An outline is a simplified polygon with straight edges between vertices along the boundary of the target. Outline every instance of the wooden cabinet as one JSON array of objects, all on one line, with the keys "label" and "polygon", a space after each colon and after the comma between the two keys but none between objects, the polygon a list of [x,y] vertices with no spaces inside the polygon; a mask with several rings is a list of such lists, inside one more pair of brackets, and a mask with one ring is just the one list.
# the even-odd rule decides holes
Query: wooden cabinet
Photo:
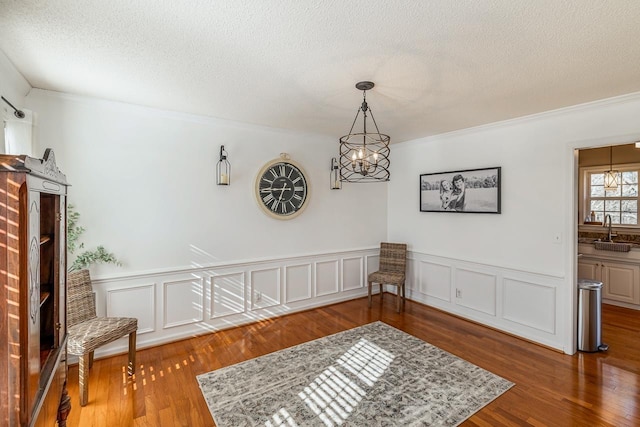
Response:
[{"label": "wooden cabinet", "polygon": [[0,274],[3,278],[0,293],[0,382],[0,426],[54,426],[59,419],[61,426],[65,424],[66,414],[70,408],[66,391],[66,338],[66,199],[67,185],[65,176],[57,168],[53,151],[47,150],[42,160],[26,156],[0,155]]},{"label": "wooden cabinet", "polygon": [[593,258],[589,258],[581,257],[578,262],[578,278],[597,280],[603,282],[603,287],[602,296],[603,300],[607,300],[623,302],[631,304],[640,304],[640,266],[636,263],[629,263]]}]

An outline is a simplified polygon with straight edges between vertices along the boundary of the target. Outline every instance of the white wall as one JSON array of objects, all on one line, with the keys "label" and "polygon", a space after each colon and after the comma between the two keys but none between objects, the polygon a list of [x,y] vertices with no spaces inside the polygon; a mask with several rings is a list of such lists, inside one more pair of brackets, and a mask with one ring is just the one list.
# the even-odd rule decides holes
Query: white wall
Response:
[{"label": "white wall", "polygon": [[[0,53],[0,94],[12,103],[16,108],[21,109],[25,107],[25,96],[30,92],[31,87],[24,77],[18,71],[1,50]],[[12,118],[14,110],[0,99],[0,124],[7,118]],[[4,153],[5,142],[4,141],[4,132],[0,128],[0,153]]]},{"label": "white wall", "polygon": [[[24,77],[22,76],[11,62],[1,50],[0,53],[0,94],[9,100],[12,104],[18,108],[24,107],[25,96],[29,93],[31,87]],[[3,101],[1,109],[7,108],[12,111]]]},{"label": "white wall", "polygon": [[[345,184],[342,190],[329,190],[330,159],[338,153],[337,138],[285,131],[34,89],[27,98],[28,105],[36,114],[35,132],[40,150],[53,147],[59,167],[71,184],[68,200],[78,208],[81,225],[88,229],[82,239],[90,249],[101,243],[123,261],[123,266],[101,265],[92,268],[99,314],[139,318],[139,348],[291,312],[366,295],[365,280],[367,272],[377,267],[377,247],[387,234],[387,184]],[[285,151],[306,170],[310,183],[310,200],[303,214],[286,222],[267,217],[259,208],[254,197],[254,179],[263,165]],[[232,168],[232,181],[229,187],[215,185],[215,168],[221,143],[225,145]],[[97,352],[99,356],[123,350],[127,343],[122,340]]]},{"label": "white wall", "polygon": [[[572,344],[572,309],[575,261],[575,214],[574,148],[628,142],[640,138],[640,95],[633,95],[453,133],[399,144],[393,147],[393,178],[389,185],[388,222],[388,240],[409,242],[412,252],[412,276],[411,295],[415,299],[518,335],[570,352]],[[502,215],[419,212],[419,174],[489,167],[502,166]],[[456,298],[455,289],[461,289],[462,297]]]},{"label": "white wall", "polygon": [[[71,184],[68,200],[78,208],[88,245],[103,244],[123,259],[123,267],[100,266],[94,272],[109,275],[250,259],[279,257],[376,246],[386,235],[386,184],[346,185],[341,191],[329,190],[329,160],[338,153],[337,139],[162,111],[118,103],[71,96],[34,89],[28,98],[29,106],[38,113],[37,134],[40,149],[53,147],[59,165]],[[305,169],[310,179],[310,199],[304,212],[294,220],[282,221],[267,217],[257,206],[253,190],[256,174],[266,162],[279,157],[280,152],[286,152]],[[215,185],[215,168],[221,143],[225,145],[232,168],[232,183],[229,187]]]}]

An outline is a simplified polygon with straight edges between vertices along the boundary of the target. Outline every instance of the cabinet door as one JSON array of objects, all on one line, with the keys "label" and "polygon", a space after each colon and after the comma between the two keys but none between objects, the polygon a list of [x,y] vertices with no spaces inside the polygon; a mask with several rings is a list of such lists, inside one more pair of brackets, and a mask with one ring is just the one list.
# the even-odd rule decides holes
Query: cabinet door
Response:
[{"label": "cabinet door", "polygon": [[578,264],[578,279],[601,280],[600,269],[600,261],[586,258],[584,259],[579,259]]},{"label": "cabinet door", "polygon": [[62,346],[66,336],[66,311],[67,307],[66,282],[66,203],[66,197],[62,194],[58,199],[56,207],[56,216],[57,220],[56,225],[58,237],[57,240],[58,248],[56,256],[58,261],[57,276],[58,304],[57,309],[58,315],[57,326],[57,346]]},{"label": "cabinet door", "polygon": [[640,284],[640,267],[636,265],[612,262],[607,261],[602,263],[602,275],[604,284],[603,291],[603,298],[618,301],[634,304],[640,303],[640,294],[639,290]]},{"label": "cabinet door", "polygon": [[25,380],[26,388],[26,406],[22,408],[25,414],[30,414],[35,403],[35,397],[39,389],[41,364],[40,357],[40,279],[40,193],[32,190],[28,192],[28,236],[27,240],[28,244],[27,277],[25,326],[27,332],[24,347],[26,351],[26,366],[23,372],[26,376]]}]

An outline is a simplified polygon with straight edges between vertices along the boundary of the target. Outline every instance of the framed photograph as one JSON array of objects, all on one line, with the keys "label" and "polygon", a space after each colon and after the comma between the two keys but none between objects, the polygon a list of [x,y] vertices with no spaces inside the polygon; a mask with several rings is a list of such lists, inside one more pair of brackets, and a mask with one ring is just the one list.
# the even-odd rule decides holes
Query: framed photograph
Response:
[{"label": "framed photograph", "polygon": [[420,212],[426,212],[495,213],[501,214],[501,167],[488,168],[424,174],[420,174]]}]

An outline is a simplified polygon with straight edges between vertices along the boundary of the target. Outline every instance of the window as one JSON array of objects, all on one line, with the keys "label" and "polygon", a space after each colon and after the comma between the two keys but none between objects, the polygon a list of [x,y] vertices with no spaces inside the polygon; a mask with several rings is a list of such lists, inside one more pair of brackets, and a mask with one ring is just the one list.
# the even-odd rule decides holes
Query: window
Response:
[{"label": "window", "polygon": [[618,184],[617,190],[605,191],[604,186],[604,170],[600,169],[590,168],[584,172],[585,203],[584,208],[585,216],[594,211],[597,221],[604,221],[605,215],[611,215],[612,224],[638,226],[638,207],[639,203],[638,190],[638,178],[640,170],[640,165],[626,165],[628,166],[618,168]]}]

